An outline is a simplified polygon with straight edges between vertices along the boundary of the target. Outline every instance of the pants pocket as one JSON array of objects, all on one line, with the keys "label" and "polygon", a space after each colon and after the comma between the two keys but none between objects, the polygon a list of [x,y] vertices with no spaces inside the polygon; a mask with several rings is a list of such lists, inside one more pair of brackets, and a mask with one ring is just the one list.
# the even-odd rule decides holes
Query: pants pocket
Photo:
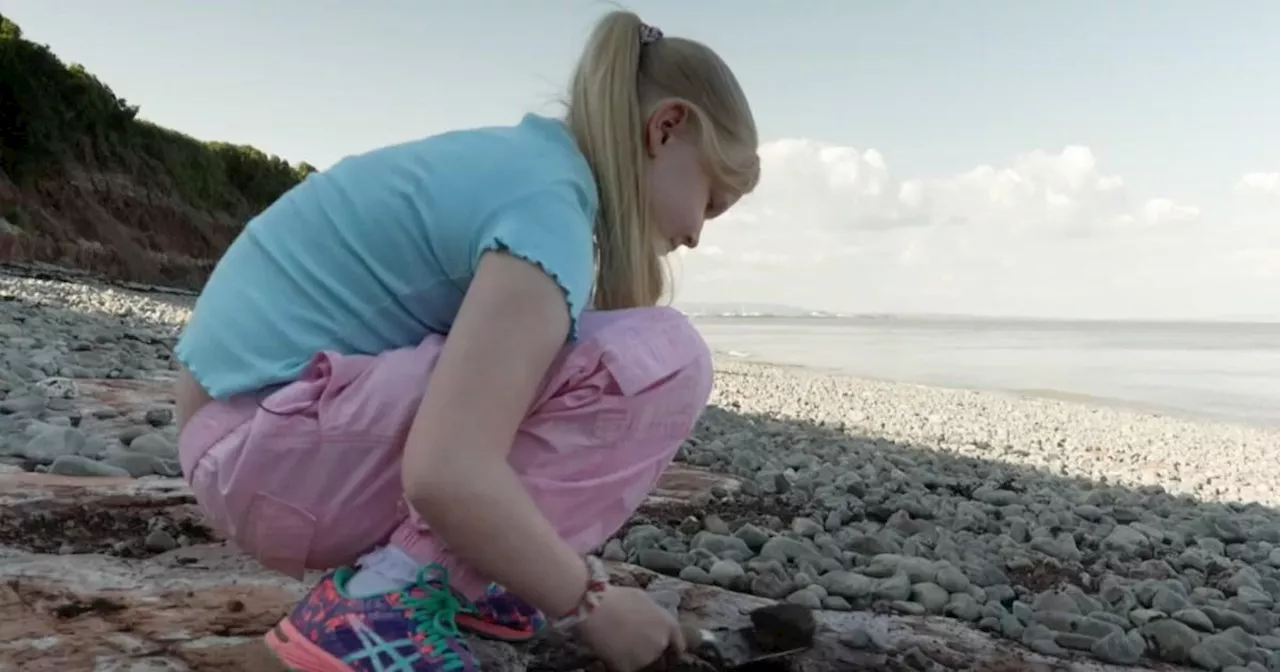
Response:
[{"label": "pants pocket", "polygon": [[317,525],[316,517],[302,508],[263,492],[258,492],[252,499],[244,517],[243,527],[235,536],[235,543],[245,552],[257,559],[263,566],[300,580],[304,576]]},{"label": "pants pocket", "polygon": [[207,455],[197,462],[187,475],[190,480],[190,486],[193,494],[204,515],[204,523],[225,538],[234,538],[236,531],[233,518],[230,514],[225,497],[217,486],[215,466],[211,466],[212,456]]}]

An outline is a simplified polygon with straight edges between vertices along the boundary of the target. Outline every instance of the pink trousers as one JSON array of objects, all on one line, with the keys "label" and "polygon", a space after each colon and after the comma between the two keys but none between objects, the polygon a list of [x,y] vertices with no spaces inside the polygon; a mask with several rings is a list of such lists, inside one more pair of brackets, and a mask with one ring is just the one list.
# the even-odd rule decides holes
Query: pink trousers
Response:
[{"label": "pink trousers", "polygon": [[[417,346],[370,356],[319,352],[300,380],[269,392],[243,395],[203,406],[184,426],[179,440],[183,472],[212,527],[267,567],[300,578],[305,570],[347,565],[381,544],[393,543],[423,564],[438,562],[448,568],[455,587],[468,596],[478,595],[489,581],[455,558],[405,500],[399,471],[405,439],[445,340],[434,334]],[[508,460],[537,505],[572,548],[585,555],[616,533],[651,491],[705,407],[712,387],[711,355],[700,335],[682,314],[667,307],[584,313],[580,321],[580,339],[564,348],[547,374],[514,441]]]}]

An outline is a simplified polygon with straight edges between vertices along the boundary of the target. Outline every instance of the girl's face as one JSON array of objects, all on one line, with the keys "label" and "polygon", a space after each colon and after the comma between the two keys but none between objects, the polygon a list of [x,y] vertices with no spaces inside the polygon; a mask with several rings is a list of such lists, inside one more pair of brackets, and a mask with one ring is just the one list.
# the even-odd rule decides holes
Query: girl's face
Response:
[{"label": "girl's face", "polygon": [[690,110],[677,100],[661,104],[650,117],[645,129],[645,141],[649,163],[647,169],[647,196],[657,235],[659,252],[665,254],[684,246],[691,249],[697,246],[705,222],[722,214],[737,201],[737,196],[721,192],[714,188],[709,170],[700,148],[696,129],[692,122]]}]

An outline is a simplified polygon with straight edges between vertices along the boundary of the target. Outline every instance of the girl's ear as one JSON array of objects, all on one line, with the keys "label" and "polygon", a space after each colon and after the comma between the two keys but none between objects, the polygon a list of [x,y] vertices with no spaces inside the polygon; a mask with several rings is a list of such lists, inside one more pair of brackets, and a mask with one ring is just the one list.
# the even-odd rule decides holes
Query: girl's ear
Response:
[{"label": "girl's ear", "polygon": [[667,100],[659,104],[650,115],[645,126],[645,144],[647,153],[650,158],[654,157],[662,146],[666,144],[671,138],[685,130],[690,112],[686,104],[678,100]]}]

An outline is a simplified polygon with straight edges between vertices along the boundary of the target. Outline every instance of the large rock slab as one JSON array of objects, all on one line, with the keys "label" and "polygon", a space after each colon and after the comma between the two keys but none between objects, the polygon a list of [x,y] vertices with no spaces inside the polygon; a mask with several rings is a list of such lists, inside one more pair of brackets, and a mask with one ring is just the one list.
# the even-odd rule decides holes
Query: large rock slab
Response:
[{"label": "large rock slab", "polygon": [[[308,584],[265,570],[198,526],[198,512],[180,479],[74,479],[32,474],[0,474],[0,672],[120,671],[282,672],[259,639],[303,595]],[[1128,668],[1044,657],[1010,642],[994,639],[953,619],[818,610],[819,635],[815,648],[774,669],[808,672],[823,670],[939,670],[1117,672],[1122,669],[1179,670],[1170,666]],[[615,582],[643,587],[687,622],[714,629],[747,626],[749,611],[773,601],[659,575],[628,564],[611,565]],[[481,641],[474,643],[490,670],[554,672],[599,669],[585,650],[561,637],[521,646]],[[680,506],[680,500],[710,483],[726,485],[716,476],[678,468],[659,491],[656,506]],[[706,665],[691,658],[679,670],[707,670]],[[170,537],[165,543],[156,543],[157,530]]]}]

